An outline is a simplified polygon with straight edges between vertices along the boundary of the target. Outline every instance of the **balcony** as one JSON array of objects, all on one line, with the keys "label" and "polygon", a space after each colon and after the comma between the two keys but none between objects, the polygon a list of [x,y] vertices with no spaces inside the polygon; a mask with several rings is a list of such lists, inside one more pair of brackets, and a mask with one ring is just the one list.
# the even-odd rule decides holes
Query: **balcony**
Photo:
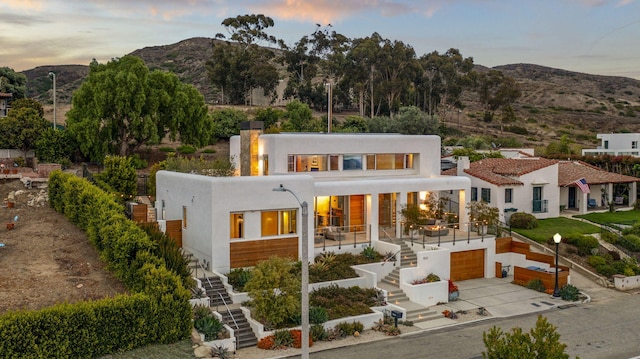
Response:
[{"label": "balcony", "polygon": [[532,213],[547,213],[548,211],[548,200],[533,200],[532,203]]}]

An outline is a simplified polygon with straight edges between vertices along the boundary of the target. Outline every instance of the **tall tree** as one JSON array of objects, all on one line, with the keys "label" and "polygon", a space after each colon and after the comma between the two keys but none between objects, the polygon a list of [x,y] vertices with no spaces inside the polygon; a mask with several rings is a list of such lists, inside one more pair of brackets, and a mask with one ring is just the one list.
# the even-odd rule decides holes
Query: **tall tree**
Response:
[{"label": "tall tree", "polygon": [[167,134],[174,141],[178,136],[182,143],[197,146],[208,144],[210,131],[210,122],[203,96],[194,88],[179,81],[176,75],[157,70],[150,72],[141,59],[132,55],[110,61],[106,64],[91,63],[89,75],[86,80],[73,95],[73,106],[67,115],[67,125],[72,137],[79,143],[80,151],[94,161],[102,161],[106,154],[130,155],[144,145],[159,143]]},{"label": "tall tree", "polygon": [[365,116],[365,100],[369,98],[369,118],[372,119],[377,112],[375,111],[374,83],[380,75],[376,70],[376,66],[379,54],[381,53],[384,40],[378,33],[374,33],[370,36],[365,38],[360,38],[352,40],[352,45],[347,55],[346,67],[347,71],[344,80],[353,89],[357,95],[357,100],[359,111],[361,116]]},{"label": "tall tree", "polygon": [[477,84],[481,102],[485,105],[485,114],[484,118],[486,122],[490,122],[493,118],[495,111],[499,109],[504,110],[503,117],[508,118],[513,118],[508,114],[512,104],[521,96],[521,91],[517,82],[511,77],[505,76],[501,71],[495,70],[491,70],[486,73],[479,74]]},{"label": "tall tree", "polygon": [[12,69],[8,67],[0,67],[0,92],[8,93],[12,94],[14,99],[18,99],[26,97],[26,77],[23,73],[16,72]]},{"label": "tall tree", "polygon": [[[210,80],[225,91],[229,96],[230,102],[238,104],[243,103],[251,105],[251,92],[257,88],[262,88],[267,96],[274,94],[280,76],[275,66],[271,63],[275,56],[274,52],[268,48],[259,46],[263,41],[274,45],[278,40],[266,32],[267,29],[274,26],[274,21],[269,17],[260,14],[258,15],[241,15],[234,18],[228,18],[221,22],[229,34],[229,42],[214,42],[214,49],[212,57],[207,61],[206,65]],[[226,39],[223,34],[217,34],[215,38]]]},{"label": "tall tree", "polygon": [[405,44],[401,41],[394,41],[386,40],[382,48],[378,61],[378,70],[381,74],[381,82],[388,108],[388,112],[392,117],[402,104],[401,97],[405,94],[411,83],[411,79],[415,77],[414,73],[417,71],[417,63],[414,49],[410,46]]},{"label": "tall tree", "polygon": [[45,119],[40,116],[37,110],[30,107],[24,107],[10,110],[8,116],[0,119],[0,133],[3,133],[1,144],[3,143],[5,148],[14,148],[22,151],[25,158],[28,151],[34,149],[37,141],[42,137],[46,130],[50,125]]}]

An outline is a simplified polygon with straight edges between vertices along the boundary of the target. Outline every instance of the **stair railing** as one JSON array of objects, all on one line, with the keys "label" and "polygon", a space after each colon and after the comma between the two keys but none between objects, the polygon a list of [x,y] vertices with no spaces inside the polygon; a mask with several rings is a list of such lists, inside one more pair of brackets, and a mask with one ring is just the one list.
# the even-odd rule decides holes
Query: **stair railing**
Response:
[{"label": "stair railing", "polygon": [[[218,294],[224,305],[228,313],[234,324],[237,330],[239,327],[236,321],[227,304],[226,301],[220,292],[218,292]],[[218,311],[218,308],[216,308],[216,311]]]},{"label": "stair railing", "polygon": [[395,267],[397,260],[397,258],[396,260],[398,254],[401,253],[401,250],[400,250],[395,253],[390,255],[389,255],[383,259],[383,261],[382,265],[383,265],[387,262],[392,258],[393,258],[393,264]]},{"label": "stair railing", "polygon": [[[206,274],[206,270],[205,269],[199,261],[197,261],[197,263],[196,270],[199,265],[202,268],[204,277],[207,281],[209,285],[210,289],[211,288],[213,287],[211,282]],[[197,276],[197,270],[196,272],[196,278]]]}]

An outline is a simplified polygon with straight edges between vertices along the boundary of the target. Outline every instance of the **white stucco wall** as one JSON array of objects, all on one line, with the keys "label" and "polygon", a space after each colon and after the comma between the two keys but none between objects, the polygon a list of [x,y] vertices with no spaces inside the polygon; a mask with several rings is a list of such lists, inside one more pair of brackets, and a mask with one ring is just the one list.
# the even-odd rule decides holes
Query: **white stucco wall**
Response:
[{"label": "white stucco wall", "polygon": [[[182,205],[187,207],[187,227],[183,229],[183,247],[198,257],[211,263],[211,269],[223,273],[229,272],[230,263],[230,231],[229,224],[231,212],[245,212],[245,235],[243,240],[264,240],[260,236],[260,210],[298,209],[298,236],[302,235],[302,215],[298,201],[290,193],[272,191],[281,184],[296,193],[300,201],[305,201],[309,204],[313,204],[313,179],[309,176],[228,177],[211,177],[165,171],[158,171],[157,176],[157,201],[165,200],[166,219],[182,219]],[[311,212],[308,225],[308,233],[311,238],[313,231],[313,221]],[[313,242],[308,240],[309,259],[313,258]]]}]

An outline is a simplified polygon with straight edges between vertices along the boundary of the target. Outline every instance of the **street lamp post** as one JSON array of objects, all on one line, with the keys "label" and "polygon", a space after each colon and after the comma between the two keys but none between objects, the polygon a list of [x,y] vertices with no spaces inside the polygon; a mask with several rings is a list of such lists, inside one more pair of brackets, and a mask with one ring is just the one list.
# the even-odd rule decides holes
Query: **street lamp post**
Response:
[{"label": "street lamp post", "polygon": [[298,202],[302,211],[302,233],[301,264],[302,279],[301,280],[301,345],[301,358],[305,359],[309,359],[309,273],[308,250],[308,205],[306,201],[301,201],[293,191],[280,184],[278,188],[273,188],[273,191],[282,192],[290,192]]},{"label": "street lamp post", "polygon": [[553,297],[560,297],[560,293],[558,283],[558,259],[559,245],[561,241],[561,236],[558,232],[553,236],[553,240],[556,246],[555,267],[555,286],[553,294]]},{"label": "street lamp post", "polygon": [[55,131],[56,127],[56,76],[54,72],[49,72],[48,75],[52,78],[53,86],[53,128]]}]

